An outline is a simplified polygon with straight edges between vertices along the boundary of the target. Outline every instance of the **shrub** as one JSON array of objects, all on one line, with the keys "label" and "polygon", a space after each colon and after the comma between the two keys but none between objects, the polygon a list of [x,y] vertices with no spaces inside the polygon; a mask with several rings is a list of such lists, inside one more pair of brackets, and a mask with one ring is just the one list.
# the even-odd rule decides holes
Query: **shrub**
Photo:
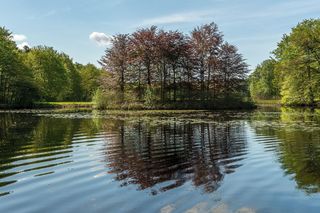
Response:
[{"label": "shrub", "polygon": [[114,107],[116,104],[116,93],[113,91],[104,91],[101,89],[97,89],[93,97],[93,101],[95,106],[95,108],[100,109],[105,109]]}]

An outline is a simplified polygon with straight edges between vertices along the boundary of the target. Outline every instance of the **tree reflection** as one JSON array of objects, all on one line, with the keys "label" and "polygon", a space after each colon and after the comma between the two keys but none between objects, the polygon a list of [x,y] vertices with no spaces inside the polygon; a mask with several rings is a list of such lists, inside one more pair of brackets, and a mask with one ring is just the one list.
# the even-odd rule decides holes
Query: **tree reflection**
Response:
[{"label": "tree reflection", "polygon": [[109,169],[109,173],[114,174],[116,180],[121,182],[121,186],[125,186],[131,184],[137,185],[139,190],[150,188],[152,194],[169,190],[181,186],[188,181],[192,181],[193,185],[197,187],[201,187],[207,193],[215,191],[220,186],[225,174],[234,172],[237,167],[241,166],[240,161],[246,152],[246,140],[243,124],[227,122],[221,123],[196,123],[176,121],[158,123],[154,124],[148,121],[138,120],[133,122],[114,120],[109,120],[104,124],[106,130],[116,132],[113,137],[107,137],[106,154],[106,159]]},{"label": "tree reflection", "polygon": [[[308,109],[298,109],[282,108],[280,115],[273,121],[278,121],[272,126],[259,126],[256,130],[257,134],[272,136],[280,139],[280,142],[273,145],[278,155],[280,163],[287,174],[293,174],[298,188],[303,190],[307,193],[315,193],[320,192],[320,125],[320,111]],[[263,121],[263,115],[259,113],[259,118]],[[257,118],[255,113],[253,120]],[[266,121],[271,119],[265,117]]]},{"label": "tree reflection", "polygon": [[25,144],[26,146],[26,142],[30,141],[32,136],[32,132],[37,124],[40,118],[22,114],[0,113],[0,166],[8,161],[9,158],[14,157],[16,152],[20,150]]},{"label": "tree reflection", "polygon": [[[38,116],[25,113],[0,113],[0,188],[1,188],[14,183],[17,181],[15,176],[22,172],[35,171],[39,171],[34,175],[39,175],[48,174],[53,173],[54,169],[47,171],[45,169],[71,162],[69,158],[73,146],[75,133],[84,134],[88,139],[98,131],[98,127],[95,125],[94,120],[88,119],[87,120],[56,118],[43,116]],[[0,190],[0,197],[3,193],[5,196],[8,192],[2,193]]]},{"label": "tree reflection", "polygon": [[48,150],[53,149],[65,149],[73,143],[72,139],[77,131],[86,136],[86,138],[94,137],[95,134],[99,132],[100,127],[99,121],[92,119],[70,119],[41,116],[37,116],[24,113],[0,113],[0,163],[5,161],[5,159],[16,156],[16,152],[23,150],[27,154],[35,153],[44,151],[44,149]]}]

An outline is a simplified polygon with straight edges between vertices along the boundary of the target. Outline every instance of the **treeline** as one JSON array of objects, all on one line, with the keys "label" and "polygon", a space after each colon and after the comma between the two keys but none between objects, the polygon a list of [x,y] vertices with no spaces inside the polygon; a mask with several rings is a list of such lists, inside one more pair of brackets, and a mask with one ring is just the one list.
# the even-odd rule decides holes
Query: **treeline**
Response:
[{"label": "treeline", "polygon": [[288,35],[284,35],[282,39],[278,44],[277,48],[273,52],[273,58],[265,61],[260,65],[256,69],[250,76],[249,80],[251,96],[255,99],[281,99],[282,104],[291,105],[308,105],[313,106],[319,104],[320,98],[320,19],[308,19],[298,24]]},{"label": "treeline", "polygon": [[60,53],[50,47],[42,46],[31,48],[26,47],[22,50],[18,49],[16,44],[13,40],[12,34],[6,29],[2,27],[0,30],[0,105],[6,107],[21,107],[30,106],[38,101],[91,101],[93,96],[99,85],[99,79],[103,72],[91,64],[83,65],[76,63],[65,53]]},{"label": "treeline", "polygon": [[113,36],[110,47],[106,49],[105,54],[100,61],[101,65],[110,75],[102,80],[101,89],[97,95],[96,100],[100,106],[106,108],[131,103],[139,103],[145,106],[160,106],[173,105],[182,107],[201,108],[213,108],[218,107],[223,108],[222,104],[230,103],[230,105],[241,102],[246,95],[246,81],[248,70],[248,66],[236,47],[223,40],[223,36],[215,23],[211,23],[197,27],[192,31],[190,35],[186,35],[178,31],[165,31],[153,26],[149,28],[140,29],[131,34],[118,34]]}]

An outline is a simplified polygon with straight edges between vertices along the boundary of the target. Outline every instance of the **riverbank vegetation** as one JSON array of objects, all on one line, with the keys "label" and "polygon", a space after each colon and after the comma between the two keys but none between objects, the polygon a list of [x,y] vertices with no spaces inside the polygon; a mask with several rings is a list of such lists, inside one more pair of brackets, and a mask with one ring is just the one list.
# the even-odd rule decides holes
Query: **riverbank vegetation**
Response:
[{"label": "riverbank vegetation", "polygon": [[96,92],[95,100],[99,108],[151,108],[164,109],[168,108],[179,109],[205,109],[238,108],[251,106],[249,102],[245,102],[244,98],[248,96],[246,82],[248,66],[236,47],[223,40],[223,36],[214,22],[195,28],[189,36],[177,31],[166,31],[153,27],[140,29],[131,34],[122,34],[114,35],[111,41],[112,45],[106,51],[100,62],[104,69],[111,74],[102,79],[101,89]]},{"label": "riverbank vegetation", "polygon": [[83,65],[74,62],[67,54],[59,52],[50,47],[40,46],[30,48],[26,46],[22,49],[18,49],[16,44],[13,40],[12,34],[6,28],[0,28],[0,107],[28,107],[37,106],[36,102],[71,101],[91,101],[92,97],[99,85],[98,81],[100,77],[104,72],[91,64]]},{"label": "riverbank vegetation", "polygon": [[315,106],[320,104],[320,19],[312,19],[308,20],[305,20],[292,29],[292,30],[288,35],[284,35],[282,39],[278,44],[277,48],[273,52],[273,58],[267,60],[261,63],[251,75],[250,74],[249,83],[250,92],[254,100],[266,99],[277,100],[281,99],[281,104],[286,105]]},{"label": "riverbank vegetation", "polygon": [[215,23],[198,26],[188,36],[178,31],[166,31],[153,27],[140,29],[131,34],[117,34],[112,37],[110,46],[106,49],[105,54],[99,62],[103,69],[98,68],[91,64],[83,65],[73,62],[72,58],[66,54],[57,51],[51,47],[41,46],[30,48],[26,46],[22,49],[18,49],[11,33],[6,28],[0,28],[1,53],[0,66],[0,107],[17,107],[44,106],[61,106],[51,102],[94,102],[96,108],[103,109],[214,109],[237,108],[248,108],[253,106],[249,100],[246,81],[248,70],[248,66],[236,47],[223,40],[223,36]]},{"label": "riverbank vegetation", "polygon": [[243,57],[235,46],[225,41],[222,34],[215,23],[206,24],[195,28],[187,35],[177,31],[165,31],[154,26],[137,30],[131,34],[119,34],[112,36],[111,44],[106,50],[99,62],[103,68],[98,68],[91,64],[84,65],[74,62],[72,58],[66,54],[57,51],[51,47],[43,46],[18,48],[10,31],[5,28],[0,28],[0,108],[11,107],[32,107],[48,105],[53,106],[52,102],[86,102],[85,105],[102,109],[230,109],[249,108],[253,106],[250,100],[249,91],[253,100],[257,103],[267,102],[278,103],[285,105],[300,105],[314,106],[320,104],[320,19],[310,19],[299,23],[288,35],[284,35],[277,47],[272,53],[272,57],[258,65],[254,72],[247,79],[248,67]]}]

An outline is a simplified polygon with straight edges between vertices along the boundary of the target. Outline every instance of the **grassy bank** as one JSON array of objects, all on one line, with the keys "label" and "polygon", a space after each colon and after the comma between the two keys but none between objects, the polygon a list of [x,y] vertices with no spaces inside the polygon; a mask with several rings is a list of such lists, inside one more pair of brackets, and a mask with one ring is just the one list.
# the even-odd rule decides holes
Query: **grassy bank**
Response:
[{"label": "grassy bank", "polygon": [[219,101],[203,104],[200,102],[188,102],[179,101],[175,102],[162,104],[159,103],[150,105],[144,104],[140,102],[127,102],[115,104],[100,106],[94,102],[36,102],[32,105],[28,106],[16,106],[0,105],[0,109],[76,109],[88,109],[109,110],[130,111],[134,111],[138,110],[145,111],[152,110],[150,111],[163,110],[178,110],[182,111],[187,110],[210,110],[208,111],[217,110],[241,110],[252,109],[256,108],[255,104],[251,102],[239,101],[235,102],[231,101]]},{"label": "grassy bank", "polygon": [[232,102],[217,101],[203,104],[202,102],[198,101],[187,102],[181,101],[176,102],[168,103],[161,104],[163,103],[150,104],[150,105],[137,102],[121,103],[116,103],[105,105],[95,105],[95,108],[103,110],[232,110],[253,109],[257,106],[252,102],[246,102],[242,101]]},{"label": "grassy bank", "polygon": [[254,103],[258,106],[281,106],[281,100],[279,99],[268,99],[270,100],[256,99],[258,100],[254,100]]},{"label": "grassy bank", "polygon": [[280,99],[264,99],[260,99],[258,100],[254,100],[254,103],[259,107],[278,107],[283,106],[281,107],[299,108],[320,108],[320,100],[316,100],[314,104],[313,105],[303,104],[283,104]]},{"label": "grassy bank", "polygon": [[94,103],[92,102],[36,102],[32,108],[47,108],[64,109],[75,109],[84,108],[89,109],[94,108]]}]

